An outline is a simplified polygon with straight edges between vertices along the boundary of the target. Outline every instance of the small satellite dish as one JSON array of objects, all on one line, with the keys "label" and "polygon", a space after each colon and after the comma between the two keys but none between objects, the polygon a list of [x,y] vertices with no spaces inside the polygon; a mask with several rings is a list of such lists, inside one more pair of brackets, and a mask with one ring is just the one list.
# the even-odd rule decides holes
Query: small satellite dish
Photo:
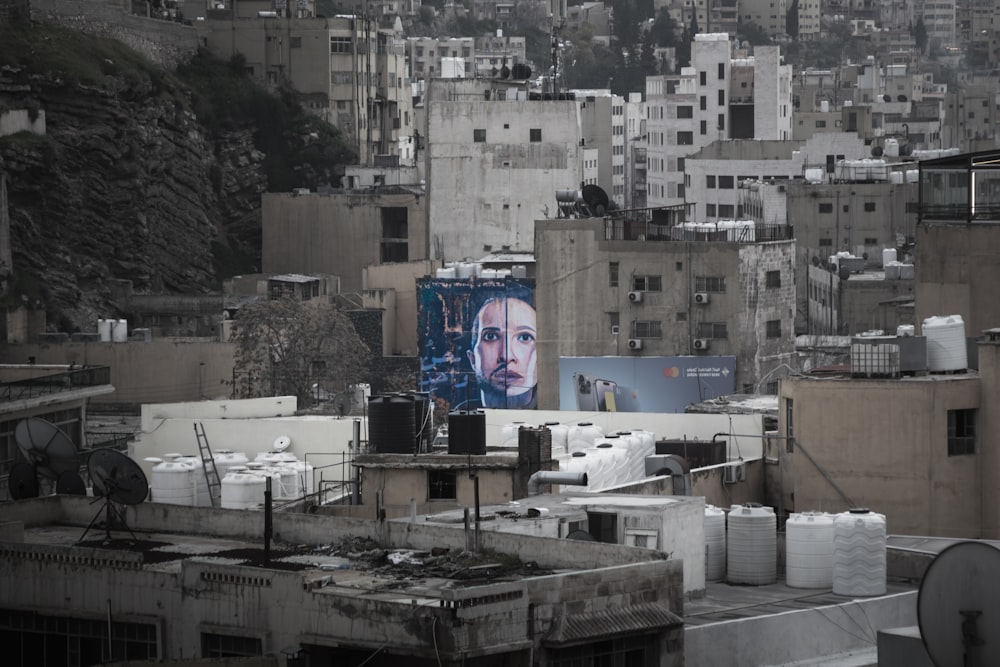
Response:
[{"label": "small satellite dish", "polygon": [[350,413],[352,405],[351,397],[347,394],[342,393],[334,395],[333,406],[336,413],[340,418]]},{"label": "small satellite dish", "polygon": [[39,496],[39,485],[36,473],[35,466],[24,462],[18,462],[11,467],[8,478],[8,488],[11,499],[18,500],[34,498]]},{"label": "small satellite dish", "polygon": [[95,496],[102,496],[106,499],[126,505],[138,505],[146,499],[148,492],[148,481],[140,466],[126,455],[113,449],[103,448],[94,450],[89,457],[88,470],[93,486]]},{"label": "small satellite dish", "polygon": [[566,539],[582,541],[596,541],[594,537],[587,531],[578,529],[570,532],[566,537]]},{"label": "small satellite dish", "polygon": [[286,435],[281,435],[275,439],[272,445],[272,449],[275,451],[280,452],[286,451],[291,445],[291,438]]},{"label": "small satellite dish", "polygon": [[56,481],[56,494],[71,495],[87,495],[87,489],[84,481],[77,471],[69,471],[61,473]]},{"label": "small satellite dish", "polygon": [[78,452],[75,444],[64,432],[55,425],[43,419],[30,418],[19,421],[15,428],[14,437],[18,447],[30,463],[34,465],[37,474],[55,481],[61,473],[79,470],[80,465]]},{"label": "small satellite dish", "polygon": [[983,542],[961,542],[948,547],[939,553],[927,568],[918,593],[917,610],[918,622],[923,643],[934,664],[939,666],[960,665],[975,667],[1000,664],[1000,550]]}]

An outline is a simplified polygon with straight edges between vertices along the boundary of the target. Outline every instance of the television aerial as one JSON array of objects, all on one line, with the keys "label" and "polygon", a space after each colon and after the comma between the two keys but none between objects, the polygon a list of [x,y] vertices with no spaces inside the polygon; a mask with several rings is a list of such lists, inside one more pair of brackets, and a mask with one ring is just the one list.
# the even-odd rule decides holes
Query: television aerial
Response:
[{"label": "television aerial", "polygon": [[918,591],[917,614],[922,641],[933,663],[939,667],[954,665],[976,667],[1000,664],[1000,550],[986,543],[969,541],[955,544],[941,551],[927,568]]},{"label": "television aerial", "polygon": [[350,413],[352,405],[351,396],[348,394],[340,393],[335,395],[333,402],[334,409],[338,417],[343,417]]},{"label": "television aerial", "polygon": [[93,450],[88,461],[88,472],[91,479],[96,500],[104,500],[103,506],[93,518],[80,540],[81,542],[100,517],[102,510],[105,514],[105,544],[111,543],[111,530],[116,520],[136,539],[134,534],[126,523],[124,513],[117,505],[137,505],[143,502],[148,494],[148,481],[141,467],[129,457],[113,449],[104,448]]}]

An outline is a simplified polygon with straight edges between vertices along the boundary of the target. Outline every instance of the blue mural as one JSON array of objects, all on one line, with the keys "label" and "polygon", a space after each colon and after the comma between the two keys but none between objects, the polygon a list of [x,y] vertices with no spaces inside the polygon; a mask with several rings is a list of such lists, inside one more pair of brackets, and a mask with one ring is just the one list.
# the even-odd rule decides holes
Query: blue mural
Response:
[{"label": "blue mural", "polygon": [[421,391],[430,392],[438,406],[451,410],[468,410],[482,408],[534,409],[537,405],[536,316],[534,306],[534,279],[504,278],[417,279],[418,312],[418,339],[421,361]]},{"label": "blue mural", "polygon": [[690,404],[735,393],[736,356],[682,356],[628,357],[615,356],[611,357],[559,357],[560,410],[680,413]]}]

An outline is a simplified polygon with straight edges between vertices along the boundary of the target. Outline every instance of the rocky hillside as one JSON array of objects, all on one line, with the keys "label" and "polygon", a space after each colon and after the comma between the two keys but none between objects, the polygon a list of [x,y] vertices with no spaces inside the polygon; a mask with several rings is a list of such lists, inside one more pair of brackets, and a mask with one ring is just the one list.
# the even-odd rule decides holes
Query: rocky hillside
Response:
[{"label": "rocky hillside", "polygon": [[290,101],[262,93],[243,74],[242,63],[222,64],[202,55],[176,72],[165,72],[118,43],[51,26],[36,24],[22,27],[0,26],[0,114],[24,108],[37,128],[44,118],[44,134],[25,132],[0,137],[0,171],[7,179],[13,273],[4,296],[7,304],[25,302],[46,308],[50,330],[92,330],[97,318],[117,315],[115,296],[126,279],[137,293],[202,293],[219,289],[223,278],[258,268],[260,252],[260,194],[267,190],[335,183],[339,166],[352,159],[330,127],[320,128]]}]

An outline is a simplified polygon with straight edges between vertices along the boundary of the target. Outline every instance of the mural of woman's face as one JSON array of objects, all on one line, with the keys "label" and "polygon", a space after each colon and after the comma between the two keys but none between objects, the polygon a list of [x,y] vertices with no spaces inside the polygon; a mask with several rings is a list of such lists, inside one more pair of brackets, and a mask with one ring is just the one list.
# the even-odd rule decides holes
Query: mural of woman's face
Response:
[{"label": "mural of woman's face", "polygon": [[469,356],[481,388],[504,393],[508,396],[517,396],[533,390],[537,382],[536,357],[536,313],[533,307],[523,300],[514,298],[505,299],[500,298],[487,301],[480,310],[473,325],[474,338]]}]

